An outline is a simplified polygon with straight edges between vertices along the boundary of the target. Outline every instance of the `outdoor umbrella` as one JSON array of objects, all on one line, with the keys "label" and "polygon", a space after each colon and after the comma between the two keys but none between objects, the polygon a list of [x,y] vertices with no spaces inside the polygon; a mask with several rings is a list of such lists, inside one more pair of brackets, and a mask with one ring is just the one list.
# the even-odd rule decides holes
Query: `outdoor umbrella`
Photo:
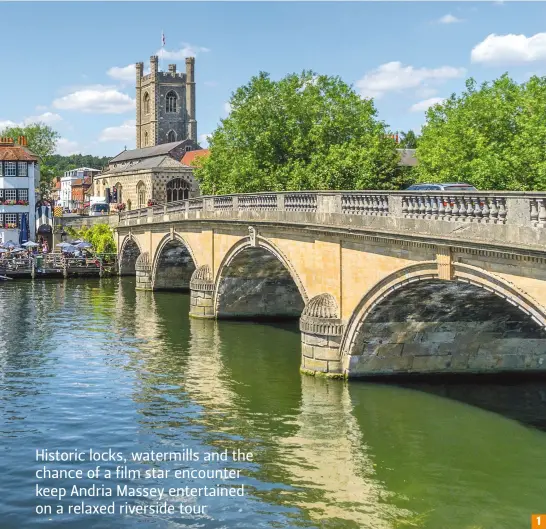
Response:
[{"label": "outdoor umbrella", "polygon": [[92,244],[88,242],[84,241],[82,241],[75,245],[78,248],[82,249],[87,248],[91,248],[92,246]]},{"label": "outdoor umbrella", "polygon": [[64,247],[71,246],[71,244],[66,242],[62,242],[55,245],[58,247]]},{"label": "outdoor umbrella", "polygon": [[21,227],[19,235],[19,244],[26,243],[29,239],[29,233],[27,215],[23,213],[21,220]]},{"label": "outdoor umbrella", "polygon": [[16,244],[12,241],[8,241],[2,245],[5,246],[3,247],[10,249],[11,249],[16,247]]},{"label": "outdoor umbrella", "polygon": [[13,253],[18,253],[26,251],[24,248],[14,248],[14,249],[10,251]]},{"label": "outdoor umbrella", "polygon": [[0,253],[4,253],[8,252],[8,250],[3,248],[0,248]]},{"label": "outdoor umbrella", "polygon": [[24,243],[21,245],[24,247],[37,247],[40,245],[35,242],[31,241],[28,241]]}]

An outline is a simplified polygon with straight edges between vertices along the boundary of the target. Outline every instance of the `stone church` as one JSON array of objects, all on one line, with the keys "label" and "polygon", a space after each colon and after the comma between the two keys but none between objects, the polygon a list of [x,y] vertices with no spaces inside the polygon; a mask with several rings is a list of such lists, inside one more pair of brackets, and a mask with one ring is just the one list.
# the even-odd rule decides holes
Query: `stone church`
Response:
[{"label": "stone church", "polygon": [[178,73],[175,64],[170,64],[167,72],[160,72],[158,68],[158,56],[152,56],[150,60],[150,73],[144,76],[142,63],[136,63],[136,149],[123,151],[111,160],[106,170],[95,177],[93,195],[104,197],[111,203],[111,209],[116,210],[118,204],[124,204],[126,209],[133,209],[147,206],[150,201],[157,204],[179,200],[199,195],[199,187],[193,175],[193,168],[180,162],[186,152],[202,149],[197,142],[197,129],[195,92],[194,57],[186,58],[186,73]]}]

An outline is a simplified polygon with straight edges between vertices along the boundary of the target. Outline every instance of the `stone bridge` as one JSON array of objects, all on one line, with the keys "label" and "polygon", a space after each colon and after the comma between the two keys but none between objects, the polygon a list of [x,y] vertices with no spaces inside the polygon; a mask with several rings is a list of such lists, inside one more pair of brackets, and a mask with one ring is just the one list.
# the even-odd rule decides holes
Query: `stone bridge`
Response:
[{"label": "stone bridge", "polygon": [[259,319],[299,318],[302,343],[302,371],[346,377],[449,373],[546,372],[546,193],[479,192],[470,193],[356,191],[352,192],[284,192],[206,197],[121,213],[116,230],[121,275],[136,275],[137,289],[191,291],[190,316],[198,318],[224,318]]}]

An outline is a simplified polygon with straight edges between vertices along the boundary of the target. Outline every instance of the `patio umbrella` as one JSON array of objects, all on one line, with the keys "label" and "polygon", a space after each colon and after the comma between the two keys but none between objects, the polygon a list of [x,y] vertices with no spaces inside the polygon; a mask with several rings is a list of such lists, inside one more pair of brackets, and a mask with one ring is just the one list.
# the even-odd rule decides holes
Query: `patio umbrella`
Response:
[{"label": "patio umbrella", "polygon": [[71,244],[66,242],[62,242],[55,245],[58,247],[62,247],[71,246]]},{"label": "patio umbrella", "polygon": [[91,248],[92,246],[92,244],[88,242],[84,241],[82,241],[75,245],[78,248],[82,249],[87,248]]},{"label": "patio umbrella", "polygon": [[15,248],[10,251],[13,253],[17,253],[23,252],[27,251],[23,248]]},{"label": "patio umbrella", "polygon": [[24,243],[21,245],[24,247],[37,247],[40,245],[33,241],[28,241]]},{"label": "patio umbrella", "polygon": [[15,248],[16,246],[16,244],[12,241],[10,240],[3,244],[4,247],[7,248]]},{"label": "patio umbrella", "polygon": [[1,248],[0,249],[0,253],[7,253],[8,251],[7,249]]},{"label": "patio umbrella", "polygon": [[29,239],[29,233],[27,215],[23,214],[21,218],[21,227],[19,235],[19,244],[26,243]]}]

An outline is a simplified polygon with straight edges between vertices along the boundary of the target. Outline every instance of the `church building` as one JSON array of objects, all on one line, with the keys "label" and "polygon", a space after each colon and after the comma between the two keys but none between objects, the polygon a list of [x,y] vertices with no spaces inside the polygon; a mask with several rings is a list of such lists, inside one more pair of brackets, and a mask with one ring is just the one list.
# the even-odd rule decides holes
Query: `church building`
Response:
[{"label": "church building", "polygon": [[182,159],[187,152],[201,149],[197,142],[197,129],[195,96],[194,57],[186,58],[186,73],[178,73],[175,64],[169,64],[167,73],[158,70],[158,56],[152,56],[150,60],[150,73],[144,76],[143,63],[136,63],[136,149],[123,151],[110,161],[107,169],[94,178],[93,196],[105,197],[111,204],[111,209],[133,209],[147,206],[150,202],[158,204],[199,196],[199,187],[193,176],[193,168],[182,163]]}]

